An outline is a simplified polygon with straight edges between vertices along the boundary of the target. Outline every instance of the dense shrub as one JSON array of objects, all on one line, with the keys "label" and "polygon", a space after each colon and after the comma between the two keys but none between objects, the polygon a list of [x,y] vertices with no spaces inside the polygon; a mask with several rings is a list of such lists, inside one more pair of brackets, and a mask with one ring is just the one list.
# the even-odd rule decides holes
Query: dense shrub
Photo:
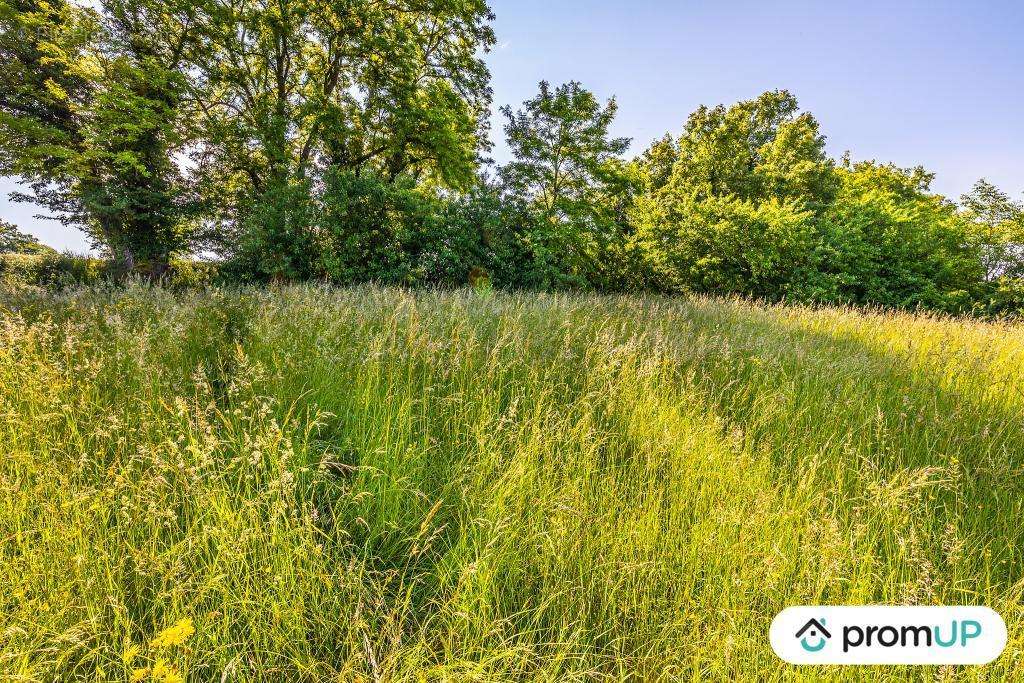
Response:
[{"label": "dense shrub", "polygon": [[225,274],[233,279],[249,281],[304,280],[318,275],[315,265],[319,251],[314,230],[317,220],[311,185],[307,182],[292,182],[280,181],[242,203],[243,209],[237,219],[237,229],[226,239],[228,260]]},{"label": "dense shrub", "polygon": [[461,285],[483,277],[496,286],[506,288],[526,288],[535,286],[536,275],[529,247],[531,220],[527,211],[515,201],[501,195],[499,189],[486,183],[465,194],[447,198],[439,204],[440,212],[428,224],[416,270],[425,283],[445,285]]},{"label": "dense shrub", "polygon": [[861,164],[841,171],[842,189],[820,223],[819,267],[832,292],[821,297],[859,304],[875,304],[904,308],[922,307],[948,311],[959,311],[969,308],[983,278],[979,248],[971,237],[968,223],[957,213],[955,206],[928,192],[929,176],[918,169],[906,170],[874,164]]},{"label": "dense shrub", "polygon": [[286,191],[264,194],[261,203],[245,216],[242,232],[229,251],[223,277],[247,281],[294,280],[321,278],[340,284],[367,282],[407,285],[461,286],[469,283],[472,272],[500,287],[541,288],[558,279],[556,259],[548,259],[541,248],[532,214],[522,202],[501,193],[500,189],[485,182],[464,194],[446,193],[418,185],[414,179],[403,175],[392,181],[372,172],[358,174],[337,170],[326,174],[324,185],[314,194],[308,185],[295,186]]},{"label": "dense shrub", "polygon": [[172,260],[169,281],[172,287],[176,289],[184,289],[199,288],[215,282],[220,278],[220,263],[211,261],[178,259]]},{"label": "dense shrub", "polygon": [[1024,277],[1011,277],[1005,276],[984,284],[981,295],[977,297],[974,309],[974,313],[993,316],[1019,316],[1024,315]]},{"label": "dense shrub", "polygon": [[713,293],[736,293],[768,299],[789,295],[798,298],[807,298],[816,279],[814,267],[815,228],[812,214],[797,203],[772,200],[756,206],[753,202],[727,197],[714,197],[702,201],[665,192],[639,211],[637,242],[645,255],[653,277],[659,287],[671,291],[691,291]]},{"label": "dense shrub", "polygon": [[[0,254],[0,285],[10,288],[36,287],[53,291],[74,287],[92,286],[113,278],[111,263],[104,259],[54,252],[43,252],[36,254]],[[208,261],[178,259],[172,261],[169,270],[162,281],[175,289],[187,289],[201,287],[216,281],[220,264]]]},{"label": "dense shrub", "polygon": [[422,253],[429,224],[437,214],[437,200],[429,192],[418,189],[412,178],[402,177],[392,184],[374,173],[359,174],[335,171],[327,175],[320,205],[318,230],[321,236],[317,265],[321,273],[332,281],[346,284],[367,281],[394,284],[413,284],[417,281],[416,258]]}]

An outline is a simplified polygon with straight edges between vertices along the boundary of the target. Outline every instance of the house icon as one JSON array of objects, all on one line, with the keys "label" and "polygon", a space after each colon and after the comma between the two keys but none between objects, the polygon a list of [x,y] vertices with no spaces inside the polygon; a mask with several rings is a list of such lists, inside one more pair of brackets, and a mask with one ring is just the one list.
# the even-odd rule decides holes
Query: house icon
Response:
[{"label": "house icon", "polygon": [[825,619],[811,619],[797,632],[795,637],[800,639],[801,645],[807,652],[818,652],[822,650],[832,636],[825,626]]}]

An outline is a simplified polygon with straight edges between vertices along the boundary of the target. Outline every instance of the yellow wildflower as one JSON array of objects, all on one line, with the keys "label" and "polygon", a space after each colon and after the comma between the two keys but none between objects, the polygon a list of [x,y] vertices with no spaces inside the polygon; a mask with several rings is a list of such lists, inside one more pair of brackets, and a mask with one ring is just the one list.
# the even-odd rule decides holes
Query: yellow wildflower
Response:
[{"label": "yellow wildflower", "polygon": [[159,658],[153,668],[152,675],[152,679],[157,683],[185,683],[182,677],[168,661]]},{"label": "yellow wildflower", "polygon": [[193,624],[191,619],[186,618],[179,621],[172,626],[160,632],[153,640],[151,644],[153,647],[162,648],[172,647],[184,643],[195,631]]},{"label": "yellow wildflower", "polygon": [[123,652],[123,661],[126,665],[130,666],[135,657],[139,654],[140,650],[139,646],[132,643],[126,639],[125,644],[125,648]]},{"label": "yellow wildflower", "polygon": [[144,679],[149,673],[149,667],[140,668],[133,671],[131,678],[131,683],[138,683]]}]

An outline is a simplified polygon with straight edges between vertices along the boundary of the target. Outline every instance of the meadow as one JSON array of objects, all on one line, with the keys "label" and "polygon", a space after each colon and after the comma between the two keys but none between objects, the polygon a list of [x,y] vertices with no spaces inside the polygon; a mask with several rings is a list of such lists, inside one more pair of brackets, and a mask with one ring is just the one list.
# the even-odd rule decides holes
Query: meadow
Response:
[{"label": "meadow", "polygon": [[[1024,676],[1024,325],[925,315],[758,304],[728,299],[417,291],[372,287],[211,288],[188,292],[100,286],[57,294],[11,290],[0,296],[0,679],[14,681],[157,681],[1013,680]],[[773,615],[790,604],[987,604],[1009,623],[1010,645],[997,663],[985,668],[795,669],[773,656],[766,635]]]}]

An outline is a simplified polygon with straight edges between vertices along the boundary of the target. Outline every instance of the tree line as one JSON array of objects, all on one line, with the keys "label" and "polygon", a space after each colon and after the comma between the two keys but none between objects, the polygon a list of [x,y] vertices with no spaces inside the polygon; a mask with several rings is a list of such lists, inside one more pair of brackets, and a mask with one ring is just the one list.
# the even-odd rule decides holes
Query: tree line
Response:
[{"label": "tree line", "polygon": [[729,106],[701,107],[687,118],[680,134],[659,139],[635,159],[624,156],[632,141],[610,135],[617,102],[602,102],[579,83],[541,84],[538,94],[517,108],[501,108],[512,161],[498,167],[488,159],[492,93],[483,56],[496,41],[486,0],[104,0],[84,6],[63,0],[0,0],[0,172],[23,183],[14,200],[33,202],[65,224],[83,229],[119,272],[164,279],[174,257],[213,252],[221,256],[221,277],[245,281],[327,280],[442,285],[489,282],[498,287],[738,294],[760,298],[1003,312],[1024,304],[1024,206],[983,180],[957,203],[931,192],[932,175],[923,169],[829,158],[819,122],[783,90]]}]

